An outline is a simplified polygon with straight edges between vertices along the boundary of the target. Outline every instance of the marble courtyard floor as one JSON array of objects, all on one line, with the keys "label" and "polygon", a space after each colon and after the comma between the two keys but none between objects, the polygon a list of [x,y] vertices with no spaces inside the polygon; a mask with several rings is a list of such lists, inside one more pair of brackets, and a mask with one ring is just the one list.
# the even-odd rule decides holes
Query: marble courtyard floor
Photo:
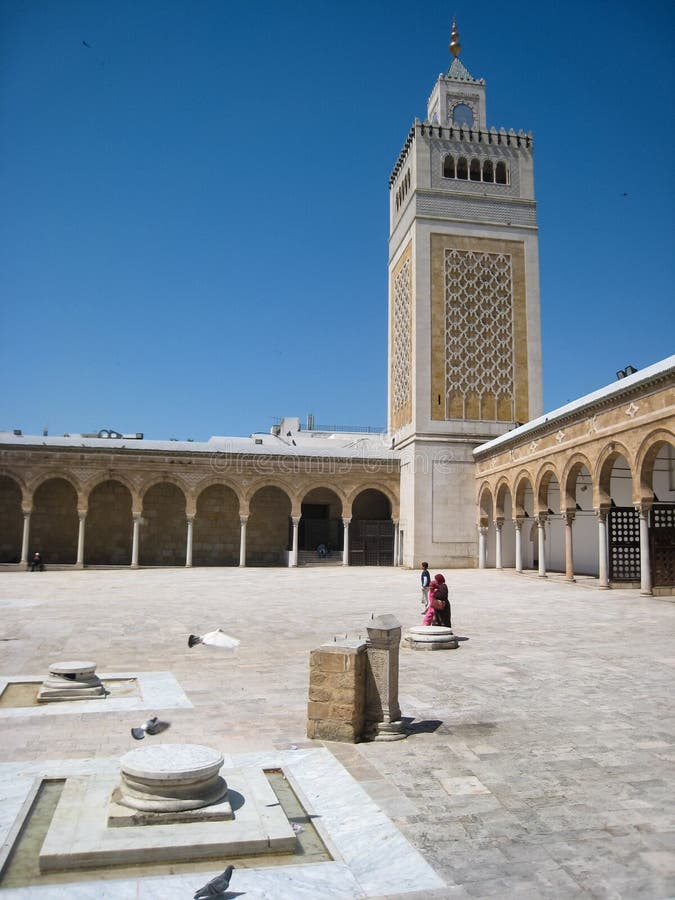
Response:
[{"label": "marble courtyard floor", "polygon": [[[268,869],[237,868],[230,890],[249,900],[309,897],[512,898],[666,898],[675,896],[675,602],[623,590],[601,592],[586,583],[575,585],[493,571],[448,571],[454,632],[467,638],[456,651],[427,653],[401,650],[399,700],[411,731],[406,741],[354,745],[308,741],[305,735],[309,651],[335,636],[364,634],[372,613],[393,613],[404,627],[421,622],[417,572],[379,568],[310,567],[302,569],[173,569],[56,571],[0,574],[0,678],[44,676],[50,662],[74,659],[95,660],[98,673],[134,673],[152,700],[109,698],[93,709],[0,710],[0,824],[5,834],[13,818],[14,780],[57,761],[70,772],[87,771],[138,746],[128,729],[155,712],[172,724],[155,742],[207,744],[234,759],[307,760],[306,777],[329,781],[341,795],[345,862]],[[96,886],[0,888],[7,898],[188,897],[208,878],[184,872],[171,878],[110,880]],[[219,627],[242,640],[235,656],[204,647],[188,650],[187,635]]]}]

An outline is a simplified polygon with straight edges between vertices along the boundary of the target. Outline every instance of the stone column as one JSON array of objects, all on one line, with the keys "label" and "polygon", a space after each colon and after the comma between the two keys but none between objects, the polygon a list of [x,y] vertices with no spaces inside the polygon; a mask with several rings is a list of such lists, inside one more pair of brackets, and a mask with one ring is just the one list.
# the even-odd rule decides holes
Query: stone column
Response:
[{"label": "stone column", "polygon": [[351,517],[342,517],[343,527],[343,566],[349,566],[349,528],[351,521]]},{"label": "stone column", "polygon": [[515,536],[515,568],[517,573],[522,573],[523,569],[522,556],[522,519],[514,518]]},{"label": "stone column", "polygon": [[133,516],[132,551],[131,568],[138,568],[139,550],[139,537],[141,521],[141,513],[135,512]]},{"label": "stone column", "polygon": [[292,526],[292,547],[291,556],[289,562],[290,567],[298,567],[298,545],[300,516],[291,516]]},{"label": "stone column", "polygon": [[650,507],[647,505],[638,505],[636,508],[639,514],[640,544],[640,568],[641,578],[640,595],[649,596],[653,595],[652,586],[651,561],[650,556],[649,529],[649,515]]},{"label": "stone column", "polygon": [[248,515],[240,515],[240,550],[239,567],[246,567],[246,530],[248,518]]},{"label": "stone column", "polygon": [[573,559],[573,524],[575,517],[574,512],[564,512],[565,528],[565,580],[568,582],[575,582]]},{"label": "stone column", "polygon": [[364,738],[379,741],[399,740],[406,737],[398,700],[399,649],[401,638],[401,626],[393,615],[385,614],[374,618],[368,626],[366,696],[365,729]]},{"label": "stone column", "polygon": [[195,515],[189,515],[186,517],[187,521],[186,557],[185,567],[192,567],[193,551],[193,530]]},{"label": "stone column", "polygon": [[23,509],[23,524],[22,543],[20,565],[22,569],[27,570],[28,568],[29,541],[30,537],[30,530],[31,510],[27,510]]},{"label": "stone column", "polygon": [[393,561],[393,565],[398,567],[399,543],[399,522],[396,520],[392,520],[394,525],[394,538]]},{"label": "stone column", "polygon": [[485,526],[480,526],[479,530],[478,568],[483,569],[487,567],[487,538],[488,528]]},{"label": "stone column", "polygon": [[503,568],[502,557],[502,536],[503,518],[499,518],[495,520],[496,536],[496,543],[495,550],[496,554],[495,561],[495,568],[499,570]]},{"label": "stone column", "polygon": [[546,515],[540,515],[537,517],[538,537],[538,577],[547,577],[546,569],[545,550],[545,533]]},{"label": "stone column", "polygon": [[85,535],[86,517],[87,513],[86,510],[78,510],[79,525],[78,530],[77,553],[76,568],[80,569],[84,568],[84,549]]},{"label": "stone column", "polygon": [[609,589],[608,566],[607,529],[606,530],[607,510],[603,508],[598,508],[596,512],[598,523],[598,542],[599,564],[599,588],[604,590]]}]

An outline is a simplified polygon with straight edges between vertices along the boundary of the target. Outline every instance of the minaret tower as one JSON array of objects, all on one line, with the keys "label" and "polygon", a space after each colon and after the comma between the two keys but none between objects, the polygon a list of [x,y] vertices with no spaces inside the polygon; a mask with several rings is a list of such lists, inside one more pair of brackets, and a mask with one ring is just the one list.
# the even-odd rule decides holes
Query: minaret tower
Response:
[{"label": "minaret tower", "polygon": [[400,555],[404,565],[417,566],[424,558],[434,566],[459,567],[477,564],[476,505],[472,450],[478,445],[542,413],[538,246],[531,132],[487,128],[484,80],[474,78],[460,59],[459,35],[454,20],[449,48],[452,58],[447,74],[440,74],[428,101],[426,121],[415,120],[390,176],[389,292],[389,429],[401,458]]}]

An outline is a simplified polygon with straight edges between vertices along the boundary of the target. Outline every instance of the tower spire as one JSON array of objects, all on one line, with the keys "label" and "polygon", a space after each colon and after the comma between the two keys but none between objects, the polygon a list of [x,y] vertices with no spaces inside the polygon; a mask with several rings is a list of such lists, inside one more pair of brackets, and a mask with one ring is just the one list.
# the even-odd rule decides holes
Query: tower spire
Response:
[{"label": "tower spire", "polygon": [[459,37],[455,18],[453,16],[451,35],[451,40],[449,47],[450,52],[454,58],[458,57],[461,50],[461,45],[459,41]]}]

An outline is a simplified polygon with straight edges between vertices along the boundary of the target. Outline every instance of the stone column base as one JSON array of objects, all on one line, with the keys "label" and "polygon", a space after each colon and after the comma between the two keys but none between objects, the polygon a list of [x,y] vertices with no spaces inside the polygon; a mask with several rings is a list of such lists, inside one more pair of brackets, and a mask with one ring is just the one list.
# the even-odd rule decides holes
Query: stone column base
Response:
[{"label": "stone column base", "polygon": [[401,719],[396,721],[387,723],[386,722],[374,723],[370,726],[364,737],[368,741],[395,741],[407,738],[404,723]]},{"label": "stone column base", "polygon": [[457,649],[459,645],[457,639],[450,628],[443,626],[431,626],[415,626],[410,628],[403,641],[404,647],[414,650],[442,650]]}]

